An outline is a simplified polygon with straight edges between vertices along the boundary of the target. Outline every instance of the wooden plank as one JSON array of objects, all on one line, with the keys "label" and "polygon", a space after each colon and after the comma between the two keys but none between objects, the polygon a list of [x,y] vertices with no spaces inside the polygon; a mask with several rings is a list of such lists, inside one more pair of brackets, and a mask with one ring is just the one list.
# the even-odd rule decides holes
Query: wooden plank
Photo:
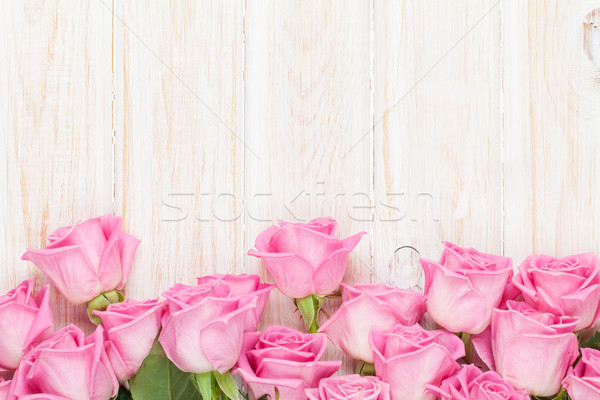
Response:
[{"label": "wooden plank", "polygon": [[[58,1],[20,2],[0,2],[0,24],[4,43],[0,48],[0,74],[3,84],[0,90],[0,188],[0,252],[3,260],[0,269],[0,294],[5,293],[23,280],[35,277],[37,289],[50,281],[32,263],[19,260],[27,247],[40,248],[46,245],[46,236],[59,227],[91,216],[112,212],[111,53],[112,15],[95,1],[68,3]],[[51,300],[56,324],[76,323],[88,331],[91,327],[83,307],[75,308],[67,303],[57,291],[52,290]]]},{"label": "wooden plank", "polygon": [[514,257],[517,265],[524,257],[533,252],[561,256],[600,249],[598,198],[600,191],[598,172],[600,168],[600,141],[598,134],[600,127],[600,58],[599,1],[582,0],[569,2],[538,0],[522,4],[508,2],[504,26],[505,38],[505,68],[506,141],[505,190],[506,205],[504,223],[505,253]]},{"label": "wooden plank", "polygon": [[469,2],[465,1],[445,2],[383,1],[375,3],[374,19],[375,41],[374,69],[375,73],[374,114],[374,187],[376,208],[373,235],[373,261],[375,268],[375,279],[408,288],[422,288],[423,276],[416,252],[406,249],[395,252],[400,246],[413,246],[426,258],[439,259],[443,240],[497,254],[502,250],[501,225],[501,97],[500,4],[496,1]]},{"label": "wooden plank", "polygon": [[[370,137],[361,142],[361,137],[368,132],[371,123],[370,84],[370,4],[364,1],[340,2],[288,2],[267,1],[249,3],[247,11],[246,110],[246,141],[257,155],[246,153],[246,168],[247,236],[245,250],[252,248],[257,234],[278,220],[306,221],[319,216],[332,216],[340,222],[339,236],[344,237],[361,230],[369,231],[370,211],[372,150]],[[274,291],[266,313],[265,327],[277,323],[303,330],[298,314],[294,314],[292,300]],[[370,238],[366,235],[350,257],[346,281],[370,281]],[[245,271],[258,273],[269,282],[269,277],[258,259],[248,258],[245,264]],[[327,357],[334,360],[342,357],[340,352],[331,350]],[[347,363],[346,371],[353,367]],[[358,207],[367,205],[367,210]]]},{"label": "wooden plank", "polygon": [[243,188],[243,86],[242,82],[243,54],[243,1],[213,2],[207,0],[196,2],[116,1],[115,5],[116,171],[116,212],[123,216],[125,229],[142,240],[126,290],[129,297],[141,299],[156,296],[176,282],[194,284],[197,276],[218,272],[240,272],[243,234],[242,202]]}]

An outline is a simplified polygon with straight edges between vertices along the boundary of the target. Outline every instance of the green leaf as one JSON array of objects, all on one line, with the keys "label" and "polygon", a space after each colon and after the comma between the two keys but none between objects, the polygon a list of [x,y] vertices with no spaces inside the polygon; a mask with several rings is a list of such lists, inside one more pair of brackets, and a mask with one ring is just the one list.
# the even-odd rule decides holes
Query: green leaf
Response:
[{"label": "green leaf", "polygon": [[239,400],[237,383],[235,381],[230,372],[226,372],[225,374],[221,374],[217,371],[213,371],[213,375],[215,378],[218,385],[224,394],[230,399],[235,400]]},{"label": "green leaf", "polygon": [[121,386],[119,389],[118,394],[112,399],[115,400],[132,400],[132,398],[131,394],[128,390]]},{"label": "green leaf", "polygon": [[190,378],[191,374],[179,370],[167,357],[160,343],[156,341],[151,351],[144,361],[137,374],[130,382],[131,393],[134,400],[201,400],[202,398],[192,382]]}]

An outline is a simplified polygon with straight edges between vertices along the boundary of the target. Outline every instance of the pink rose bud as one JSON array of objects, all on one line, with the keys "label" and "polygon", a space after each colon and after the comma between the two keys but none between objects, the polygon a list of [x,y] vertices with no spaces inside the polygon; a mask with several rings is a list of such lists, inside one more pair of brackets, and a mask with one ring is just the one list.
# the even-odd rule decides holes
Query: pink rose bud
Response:
[{"label": "pink rose bud", "polygon": [[121,303],[112,304],[104,311],[93,311],[101,320],[107,339],[105,346],[108,357],[119,381],[125,382],[136,374],[144,360],[149,354],[161,327],[161,319],[166,307],[166,303],[155,300],[149,300],[140,302],[128,299]]},{"label": "pink rose bud", "polygon": [[345,273],[348,255],[358,243],[365,232],[358,233],[345,239],[338,239],[333,235],[337,226],[336,222],[327,218],[319,218],[307,224],[303,223],[282,223],[272,226],[258,235],[255,242],[255,249],[250,250],[248,254],[262,259],[280,291],[287,296],[295,298],[303,298],[312,294],[321,295],[328,295],[334,293],[338,288]]},{"label": "pink rose bud", "polygon": [[390,389],[388,383],[381,381],[377,378],[372,376],[362,377],[359,375],[349,375],[345,376],[340,376],[322,379],[319,383],[319,388],[305,389],[309,400],[345,400],[349,399],[354,400],[390,400]]},{"label": "pink rose bud", "polygon": [[391,400],[434,400],[436,395],[425,391],[427,385],[439,386],[443,380],[452,375],[461,368],[456,361],[465,355],[464,343],[456,335],[444,330],[426,331],[420,325],[405,326],[400,324],[386,330],[373,330],[369,335],[369,341],[374,352],[374,361],[376,376],[382,380],[389,383],[391,388]]},{"label": "pink rose bud", "polygon": [[6,294],[0,297],[0,370],[13,370],[17,368],[25,353],[54,332],[53,319],[49,304],[48,292],[49,286],[45,285],[35,297],[33,293],[34,283],[31,279],[23,282],[17,287]]},{"label": "pink rose bud", "polygon": [[479,252],[474,249],[464,249],[444,241],[444,250],[439,263],[425,259],[421,260],[425,275],[425,293],[427,297],[427,312],[435,322],[452,332],[467,332],[471,334],[481,333],[489,325],[493,309],[500,305],[507,285],[513,274],[511,258],[492,255]]},{"label": "pink rose bud", "polygon": [[418,292],[402,290],[394,287],[382,284],[358,284],[353,287],[342,283],[342,305],[319,330],[327,335],[332,342],[345,353],[356,359],[373,364],[373,351],[369,344],[369,333],[374,329],[386,329],[398,324],[407,325],[414,325],[420,320],[425,311],[425,296]]},{"label": "pink rose bud", "polygon": [[529,396],[525,391],[515,389],[495,372],[491,371],[484,372],[472,364],[467,365],[463,365],[461,369],[457,374],[445,379],[439,387],[433,386],[428,386],[426,390],[430,392],[438,395],[440,400],[530,400]]},{"label": "pink rose bud", "polygon": [[11,399],[51,399],[62,398],[82,400],[106,400],[116,395],[118,390],[118,382],[104,349],[103,330],[101,326],[97,327],[96,331],[86,338],[83,332],[77,326],[71,325],[58,331],[27,353],[13,378],[11,386]]},{"label": "pink rose bud", "polygon": [[232,288],[231,292],[233,296],[241,296],[250,299],[256,296],[257,302],[257,307],[246,314],[245,331],[254,331],[258,330],[261,318],[267,303],[268,298],[271,290],[275,288],[275,285],[260,283],[260,277],[257,275],[249,275],[245,274],[235,275],[230,275],[214,274],[214,275],[197,278],[198,285],[205,285],[220,281],[229,284]]},{"label": "pink rose bud", "polygon": [[508,301],[506,310],[494,309],[490,330],[472,337],[474,348],[491,369],[496,371],[515,388],[526,390],[530,395],[549,396],[558,392],[568,368],[578,357],[578,344],[576,336],[572,333],[578,322],[577,318],[562,316],[539,312],[524,302]]},{"label": "pink rose bud", "polygon": [[122,289],[127,279],[136,249],[139,244],[139,240],[121,231],[121,218],[111,215],[107,215],[79,222],[72,226],[63,227],[58,229],[48,237],[49,244],[42,250],[28,249],[21,259],[31,261],[48,276],[55,286],[69,302],[76,305],[85,303],[93,299],[102,293],[118,289]]},{"label": "pink rose bud", "polygon": [[600,351],[595,349],[587,348],[581,348],[582,356],[574,368],[570,367],[567,375],[563,382],[563,385],[572,400],[583,400],[600,399]]},{"label": "pink rose bud", "polygon": [[321,380],[334,374],[341,367],[341,361],[320,361],[327,347],[327,340],[324,334],[304,334],[295,330],[279,326],[272,326],[262,332],[245,332],[242,351],[233,373],[239,374],[250,396],[250,400],[257,400],[266,395],[275,400],[277,394],[281,400],[306,400],[307,396],[304,391],[308,388],[316,388]]},{"label": "pink rose bud", "polygon": [[534,254],[525,259],[519,268],[519,272],[513,279],[514,285],[522,292],[524,301],[540,311],[560,315],[576,317],[580,320],[575,329],[579,330],[590,327],[598,317],[600,298],[600,263],[597,257],[592,253],[583,254],[560,258]]},{"label": "pink rose bud", "polygon": [[257,296],[237,295],[232,285],[224,281],[218,281],[195,286],[177,284],[162,295],[167,298],[168,310],[164,315],[159,340],[168,358],[183,371],[198,374],[202,374],[216,370],[222,374],[232,368],[239,357],[248,313],[252,314],[257,313],[258,301]]}]

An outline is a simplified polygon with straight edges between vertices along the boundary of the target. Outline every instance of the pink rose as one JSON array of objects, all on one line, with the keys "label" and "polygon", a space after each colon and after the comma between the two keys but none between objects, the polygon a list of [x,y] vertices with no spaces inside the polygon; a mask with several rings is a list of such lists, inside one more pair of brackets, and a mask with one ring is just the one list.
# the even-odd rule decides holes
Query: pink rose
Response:
[{"label": "pink rose", "polygon": [[581,348],[582,356],[574,368],[570,367],[567,375],[563,382],[563,385],[572,400],[581,400],[600,399],[600,351],[595,349],[587,348]]},{"label": "pink rose", "polygon": [[214,275],[197,278],[198,285],[202,285],[211,284],[218,281],[228,283],[232,288],[232,295],[245,297],[249,299],[253,297],[257,297],[257,307],[246,314],[245,331],[257,331],[259,327],[262,314],[266,306],[269,295],[275,285],[260,283],[260,277],[257,275],[249,275],[245,274],[235,275],[230,275],[214,274]]},{"label": "pink rose", "polygon": [[0,377],[0,400],[8,400],[9,396],[9,390],[11,383],[11,381],[7,381]]},{"label": "pink rose", "polygon": [[162,303],[157,300],[149,300],[141,302],[128,299],[121,303],[110,304],[105,311],[94,311],[94,314],[100,317],[107,337],[105,348],[109,359],[119,381],[124,382],[136,374],[144,360],[148,356],[161,327],[161,319],[165,309],[166,303]]},{"label": "pink rose", "polygon": [[257,313],[257,296],[235,296],[233,287],[227,282],[219,281],[212,283],[195,286],[177,284],[162,295],[167,298],[168,309],[163,318],[163,328],[159,336],[159,340],[168,358],[184,371],[199,374],[216,370],[223,374],[233,367],[239,356],[248,313]]},{"label": "pink rose", "polygon": [[438,395],[441,400],[530,400],[529,395],[524,391],[513,388],[509,383],[505,381],[495,372],[491,371],[483,372],[473,364],[463,365],[461,369],[457,374],[445,379],[439,387],[432,386],[428,386],[427,390]]},{"label": "pink rose", "polygon": [[250,400],[256,400],[266,395],[275,400],[276,389],[279,394],[279,399],[292,400],[306,400],[305,388],[317,388],[321,379],[329,377],[339,369],[342,361],[320,361],[325,351],[327,344],[327,340],[324,334],[304,334],[295,330],[279,326],[272,326],[262,332],[247,332],[244,336],[243,348],[236,366],[234,373],[239,374],[250,396]]},{"label": "pink rose", "polygon": [[107,215],[79,222],[72,226],[60,228],[48,236],[49,245],[44,249],[40,250],[30,249],[23,255],[21,259],[31,261],[48,276],[55,286],[68,301],[76,305],[90,301],[101,293],[123,288],[128,276],[132,262],[139,240],[121,231],[121,218],[110,215]]},{"label": "pink rose", "polygon": [[425,275],[425,293],[427,297],[427,311],[433,320],[451,332],[467,332],[473,334],[480,333],[489,325],[493,309],[500,305],[505,289],[513,274],[511,258],[496,256],[479,252],[474,249],[464,249],[444,241],[444,250],[439,263],[425,259],[421,260]]},{"label": "pink rose", "polygon": [[382,330],[373,330],[369,335],[369,341],[374,353],[374,364],[377,377],[391,385],[391,400],[431,400],[435,398],[433,394],[425,392],[425,386],[430,385],[439,385],[444,379],[458,371],[460,367],[456,361],[465,355],[464,345],[459,337],[445,330],[427,331],[417,324],[409,326],[399,324],[391,328]]},{"label": "pink rose", "polygon": [[[70,325],[55,333],[26,354],[12,381],[10,399],[55,399],[55,397],[38,395],[44,394],[79,400],[106,400],[116,395],[118,390],[118,382],[104,349],[103,330],[101,326],[97,327],[96,331],[86,338],[83,333],[78,327]],[[30,394],[34,397],[25,397]]]},{"label": "pink rose", "polygon": [[248,254],[262,259],[280,291],[287,296],[295,298],[302,298],[312,294],[321,295],[329,295],[337,290],[345,273],[348,255],[358,243],[365,232],[361,232],[342,240],[333,236],[337,225],[335,221],[325,218],[319,218],[307,224],[299,223],[282,223],[272,226],[258,235],[255,244],[256,250],[252,249]]},{"label": "pink rose", "polygon": [[491,369],[496,371],[515,388],[526,390],[530,395],[547,396],[555,394],[559,389],[568,367],[573,364],[578,355],[578,344],[576,336],[572,332],[578,322],[577,318],[562,316],[539,312],[524,302],[508,301],[506,310],[494,309],[490,330],[481,335],[472,337],[473,345],[482,359]]},{"label": "pink rose", "polygon": [[390,399],[390,391],[389,384],[381,381],[377,378],[372,376],[361,377],[360,375],[349,375],[345,376],[340,376],[322,379],[319,383],[319,388],[305,389],[309,400],[386,400]]},{"label": "pink rose", "polygon": [[327,335],[334,344],[347,354],[356,359],[365,361],[373,364],[373,351],[369,344],[369,332],[374,329],[386,329],[398,324],[407,325],[414,325],[420,320],[425,311],[425,296],[418,292],[402,290],[394,287],[382,284],[358,284],[352,287],[342,283],[342,305],[335,313],[319,330]]},{"label": "pink rose", "polygon": [[592,253],[583,254],[560,258],[534,254],[526,258],[519,268],[519,272],[513,279],[514,285],[522,292],[524,300],[539,311],[551,313],[557,315],[565,315],[580,318],[575,330],[587,329],[598,317],[598,306],[600,302],[600,264],[598,258]]},{"label": "pink rose", "polygon": [[17,368],[23,356],[31,347],[40,342],[53,332],[53,318],[49,305],[48,292],[49,286],[45,285],[35,297],[33,293],[34,283],[31,279],[23,282],[17,287],[6,294],[0,297],[0,370],[12,370]]}]

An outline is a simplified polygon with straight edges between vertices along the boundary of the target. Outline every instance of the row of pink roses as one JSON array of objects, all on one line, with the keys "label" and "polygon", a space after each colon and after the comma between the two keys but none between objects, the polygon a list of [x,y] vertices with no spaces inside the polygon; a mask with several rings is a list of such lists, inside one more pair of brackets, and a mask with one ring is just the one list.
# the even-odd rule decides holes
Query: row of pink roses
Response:
[{"label": "row of pink roses", "polygon": [[[47,286],[33,297],[33,282],[27,281],[0,299],[0,369],[16,370],[12,381],[0,382],[0,399],[107,399],[116,394],[119,382],[125,385],[138,371],[157,338],[169,359],[181,370],[194,374],[213,372],[239,374],[250,398],[313,399],[485,399],[489,398],[526,399],[530,395],[552,396],[564,386],[574,400],[600,398],[600,351],[583,348],[581,360],[572,367],[580,352],[576,333],[591,326],[598,319],[600,296],[600,265],[593,253],[562,258],[534,255],[527,258],[513,277],[512,259],[461,248],[446,242],[440,262],[421,260],[425,275],[425,294],[379,284],[344,285],[342,281],[349,252],[356,246],[363,232],[343,240],[334,237],[337,222],[322,217],[307,224],[280,223],[260,234],[250,254],[261,258],[279,290],[296,300],[310,329],[320,333],[303,334],[285,327],[272,327],[257,333],[260,319],[273,285],[262,284],[255,275],[217,275],[200,278],[196,286],[176,285],[163,294],[165,301],[127,301],[110,305],[107,294],[124,286],[139,241],[121,231],[121,218],[106,215],[60,229],[49,236],[49,246],[42,250],[30,250],[22,257],[36,263],[50,278],[60,292],[74,304],[107,304],[89,310],[103,322],[87,339],[79,328],[72,325],[53,333]],[[348,376],[332,377],[342,363],[321,360],[328,339],[360,363],[374,364],[375,377]],[[325,296],[336,292],[340,284],[343,304],[320,329],[313,320]],[[428,331],[418,325],[426,312],[442,329]],[[478,366],[463,362],[467,353]]]}]

